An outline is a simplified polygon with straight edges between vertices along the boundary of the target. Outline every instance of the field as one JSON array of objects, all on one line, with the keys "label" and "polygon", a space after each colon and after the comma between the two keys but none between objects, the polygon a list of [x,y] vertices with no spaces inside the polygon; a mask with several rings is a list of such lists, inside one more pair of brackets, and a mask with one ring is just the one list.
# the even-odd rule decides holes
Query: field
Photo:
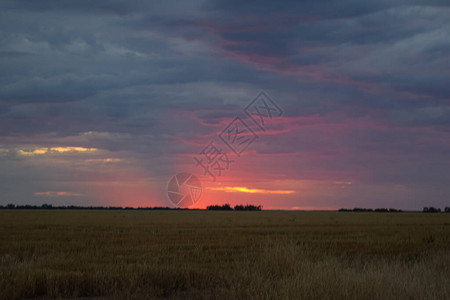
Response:
[{"label": "field", "polygon": [[450,214],[394,213],[287,212],[163,211],[48,210],[1,210],[0,215],[0,299],[46,298],[81,299],[156,299],[161,298],[186,299],[450,299]]}]

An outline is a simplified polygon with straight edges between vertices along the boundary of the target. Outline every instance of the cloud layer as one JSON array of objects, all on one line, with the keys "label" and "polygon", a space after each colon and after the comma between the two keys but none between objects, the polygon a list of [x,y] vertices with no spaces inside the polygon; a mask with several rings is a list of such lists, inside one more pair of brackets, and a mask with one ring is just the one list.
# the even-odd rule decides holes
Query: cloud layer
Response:
[{"label": "cloud layer", "polygon": [[[3,192],[0,203],[38,204],[43,203],[86,205],[170,206],[166,193],[167,183],[174,174],[187,171],[204,175],[192,159],[211,141],[237,116],[246,117],[242,110],[263,89],[284,111],[283,117],[272,120],[265,132],[255,127],[258,138],[241,157],[231,157],[235,160],[216,183],[204,178],[205,189],[199,207],[222,202],[252,202],[268,208],[314,207],[319,208],[364,206],[369,207],[386,206],[417,210],[426,205],[445,206],[449,202],[450,90],[448,83],[450,59],[450,7],[446,1],[285,1],[278,3],[271,1],[169,1],[149,3],[137,1],[3,1],[0,5],[0,186]],[[226,189],[244,186],[249,190],[268,191],[296,191],[289,194],[233,193],[232,199]]]}]

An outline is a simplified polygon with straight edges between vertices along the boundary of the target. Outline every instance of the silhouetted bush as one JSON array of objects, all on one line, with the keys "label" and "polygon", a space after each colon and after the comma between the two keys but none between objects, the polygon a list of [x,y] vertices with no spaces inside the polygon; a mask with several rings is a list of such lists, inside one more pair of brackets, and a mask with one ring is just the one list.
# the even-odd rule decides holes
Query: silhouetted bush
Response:
[{"label": "silhouetted bush", "polygon": [[[262,206],[261,205],[257,206],[253,205],[247,205],[249,204],[245,205],[236,205],[234,208],[235,211],[260,211],[262,210]],[[207,210],[222,210],[229,211],[234,209],[229,205],[231,204],[226,204],[222,205],[215,205],[207,206]]]},{"label": "silhouetted bush", "polygon": [[354,208],[353,211],[356,212],[372,212],[373,210],[374,209],[360,208]]},{"label": "silhouetted bush", "polygon": [[225,204],[221,206],[219,205],[212,205],[207,207],[207,210],[222,210],[229,211],[234,209],[229,205],[231,204]]},{"label": "silhouetted bush", "polygon": [[401,212],[403,211],[399,209],[389,208],[391,209],[383,208],[378,208],[374,209],[368,208],[356,208],[350,209],[342,208],[337,211],[342,212]]},{"label": "silhouetted bush", "polygon": [[234,208],[234,210],[239,211],[260,211],[262,210],[262,206],[260,204],[259,206],[249,205],[247,204],[246,206],[242,205],[236,205]]},{"label": "silhouetted bush", "polygon": [[242,205],[236,205],[234,208],[234,210],[238,211],[239,210],[244,210],[244,206]]},{"label": "silhouetted bush", "polygon": [[46,209],[71,210],[200,210],[198,209],[181,208],[161,207],[141,207],[135,208],[131,207],[109,206],[111,207],[95,206],[76,206],[72,205],[66,206],[54,206],[50,204],[44,204],[39,206],[35,205],[19,205],[9,204],[5,206],[0,206],[0,209],[29,209],[33,210]]},{"label": "silhouetted bush", "polygon": [[388,212],[390,211],[386,208],[377,208],[376,207],[375,212]]},{"label": "silhouetted bush", "polygon": [[440,208],[436,208],[431,206],[432,207],[424,207],[422,212],[427,213],[436,213],[441,212],[441,209]]}]

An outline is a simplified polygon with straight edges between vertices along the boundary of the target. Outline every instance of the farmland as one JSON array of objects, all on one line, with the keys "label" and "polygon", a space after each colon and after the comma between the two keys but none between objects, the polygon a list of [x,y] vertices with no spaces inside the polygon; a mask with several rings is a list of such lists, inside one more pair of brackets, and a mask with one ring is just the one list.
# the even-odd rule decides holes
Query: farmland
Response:
[{"label": "farmland", "polygon": [[140,299],[144,298],[199,299],[445,299],[450,299],[450,214],[313,212],[279,211],[246,212],[228,211],[118,211],[96,210],[1,210],[0,215],[0,299],[47,298]]}]

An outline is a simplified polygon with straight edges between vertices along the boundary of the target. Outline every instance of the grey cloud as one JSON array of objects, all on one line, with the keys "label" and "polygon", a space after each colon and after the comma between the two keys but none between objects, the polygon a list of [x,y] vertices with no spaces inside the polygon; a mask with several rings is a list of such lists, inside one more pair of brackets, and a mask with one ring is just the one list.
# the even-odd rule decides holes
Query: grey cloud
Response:
[{"label": "grey cloud", "polygon": [[[317,117],[320,123],[261,141],[256,148],[261,153],[301,153],[312,158],[301,167],[290,170],[292,176],[306,178],[309,174],[360,175],[377,183],[390,181],[419,184],[421,180],[429,186],[447,176],[437,162],[446,160],[449,145],[442,143],[449,131],[449,95],[448,78],[450,26],[447,1],[260,1],[256,2],[228,1],[169,1],[165,2],[119,1],[3,1],[0,5],[0,137],[6,148],[53,145],[94,147],[124,159],[128,156],[136,159],[123,168],[131,169],[139,167],[169,176],[181,158],[174,155],[199,152],[195,145],[208,141],[223,120],[236,116],[260,89],[264,89],[284,108],[286,117]],[[50,179],[64,182],[94,177],[97,173],[74,158],[74,174],[63,176],[64,170],[57,169]],[[0,162],[17,181],[28,168],[22,158],[8,155]],[[23,179],[29,187],[38,188],[36,181],[48,162],[43,161]],[[361,120],[367,120],[366,128],[346,128],[341,134],[324,130],[346,123],[360,124]],[[391,132],[375,127],[381,123],[394,128]],[[106,178],[118,179],[105,171],[99,173]],[[323,160],[314,158],[315,153],[325,155]],[[406,159],[416,159],[411,168]],[[387,177],[384,168],[388,168],[392,173]]]}]

